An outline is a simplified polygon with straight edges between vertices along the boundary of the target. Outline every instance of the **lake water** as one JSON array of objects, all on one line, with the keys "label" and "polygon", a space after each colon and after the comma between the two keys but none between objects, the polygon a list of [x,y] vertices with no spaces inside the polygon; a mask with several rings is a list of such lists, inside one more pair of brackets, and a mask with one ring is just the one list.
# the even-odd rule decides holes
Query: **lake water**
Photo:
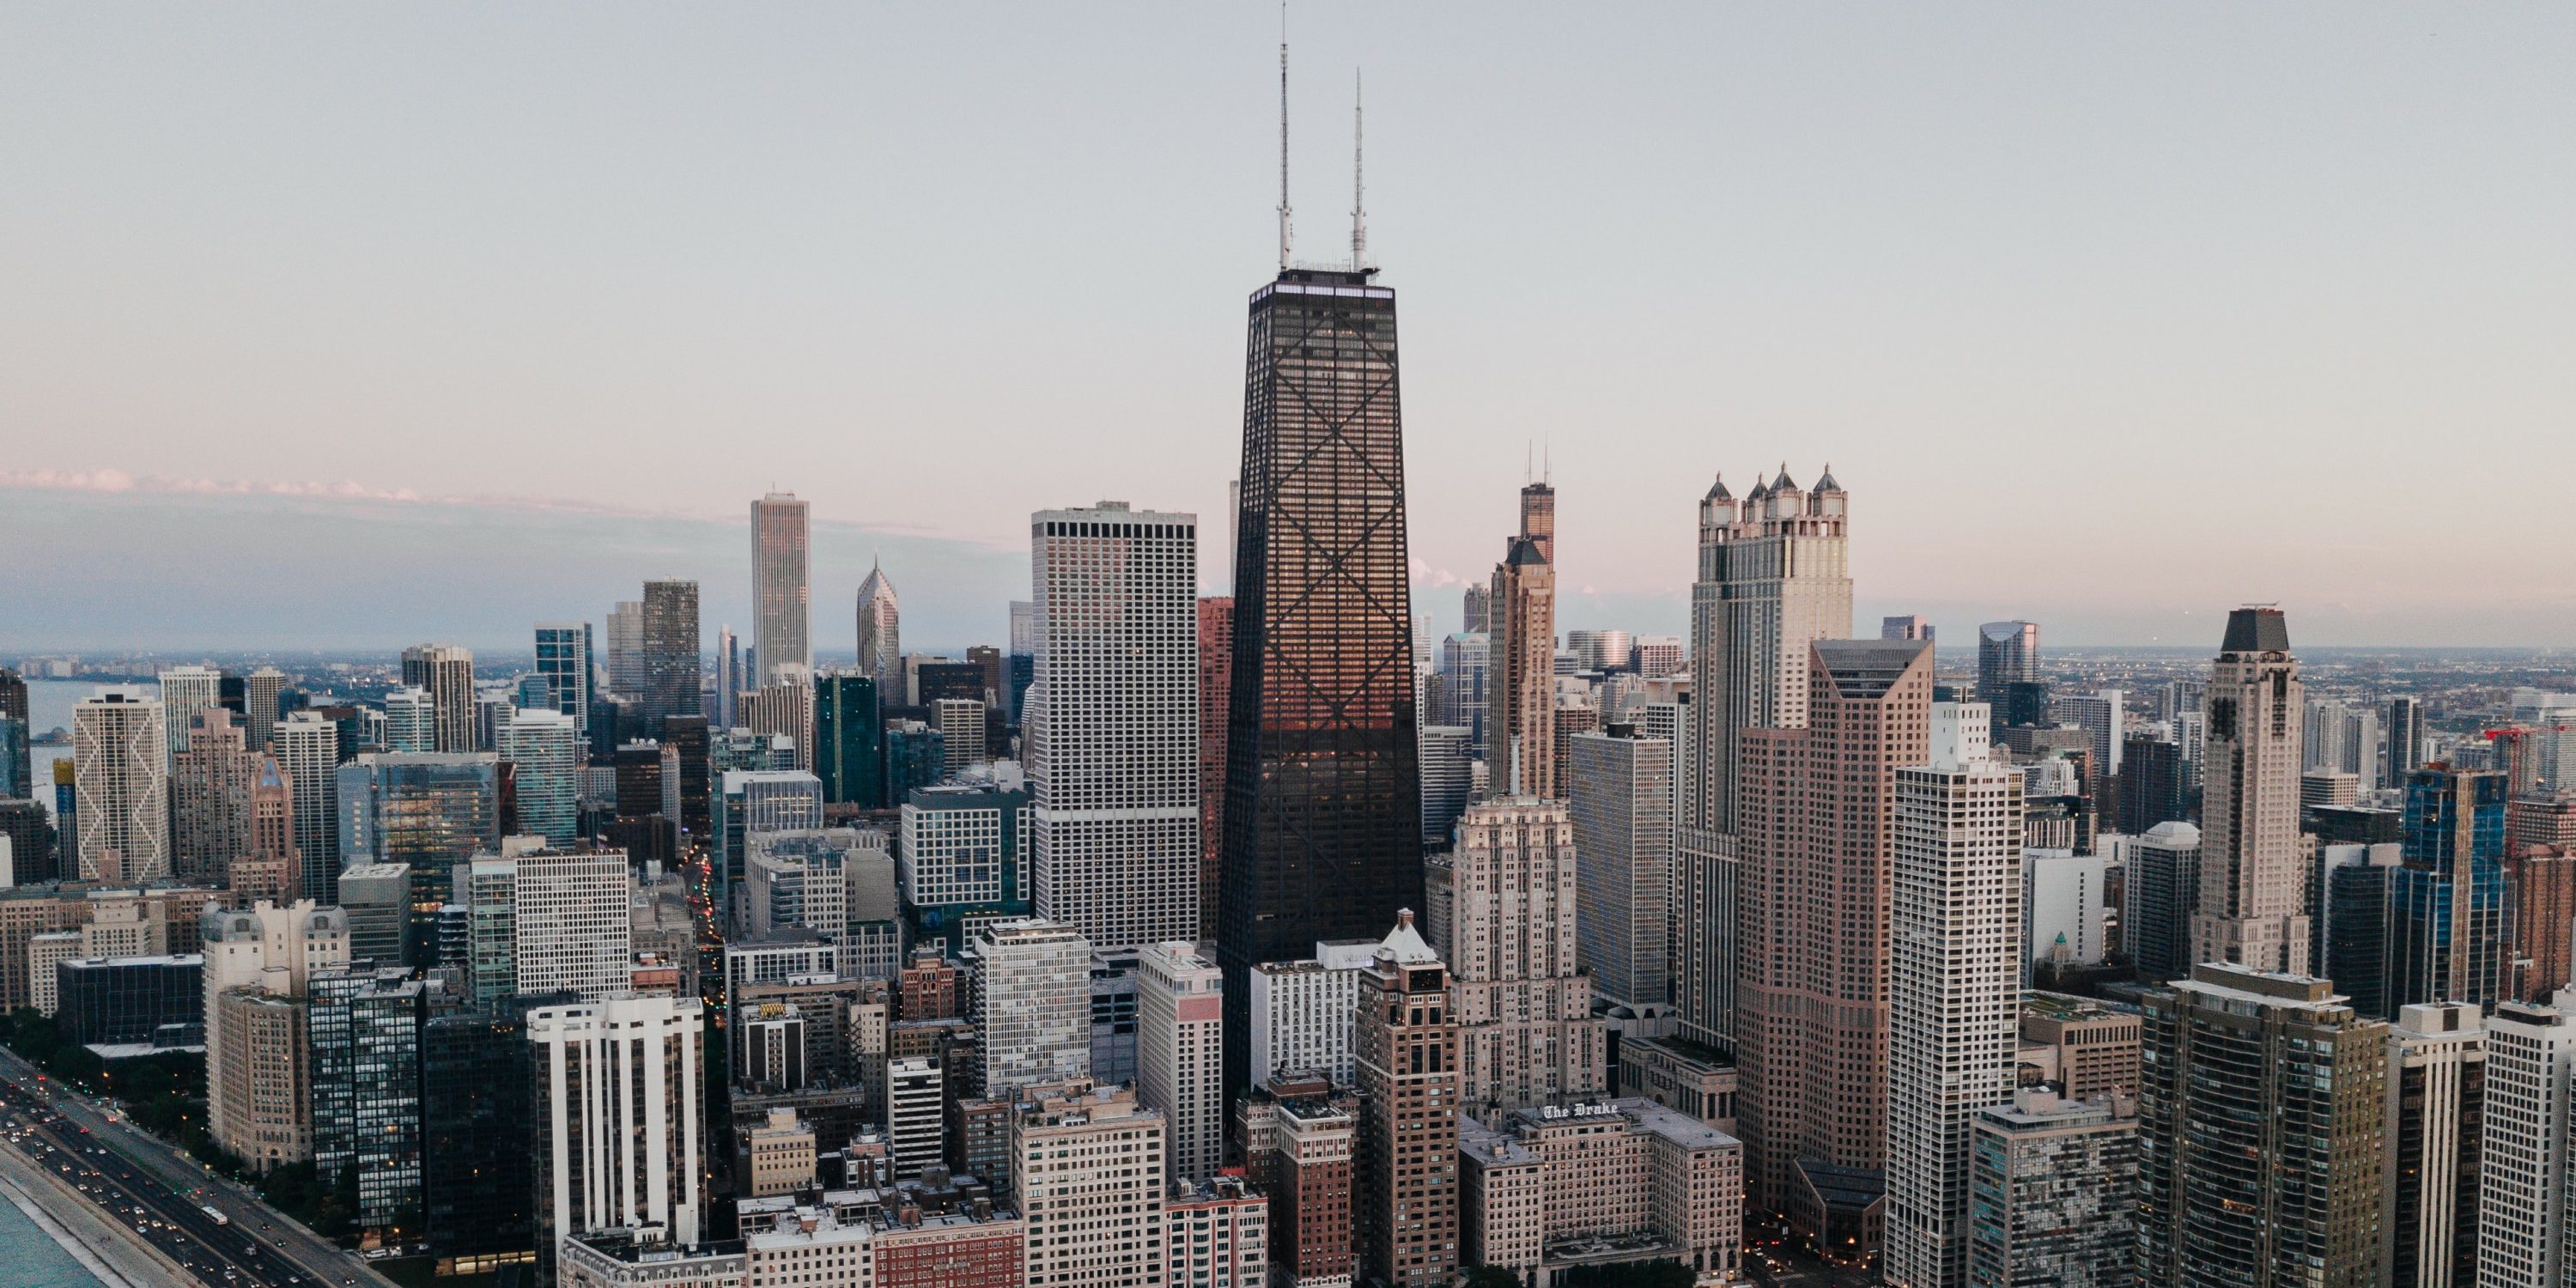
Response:
[{"label": "lake water", "polygon": [[101,1282],[60,1246],[12,1202],[0,1196],[0,1288],[99,1288]]},{"label": "lake water", "polygon": [[[73,705],[91,694],[97,683],[88,680],[28,679],[30,736],[40,736],[55,728],[70,729]],[[55,760],[71,760],[73,748],[67,742],[60,745],[41,745],[31,748],[32,772],[37,789],[36,796],[51,813],[53,802],[51,765]]]}]

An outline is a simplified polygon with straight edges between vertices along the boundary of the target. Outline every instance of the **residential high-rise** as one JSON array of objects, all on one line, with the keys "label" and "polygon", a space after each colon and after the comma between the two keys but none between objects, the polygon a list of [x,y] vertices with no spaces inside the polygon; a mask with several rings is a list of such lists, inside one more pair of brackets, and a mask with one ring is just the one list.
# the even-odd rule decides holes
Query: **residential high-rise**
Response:
[{"label": "residential high-rise", "polygon": [[872,675],[834,670],[814,678],[814,746],[813,771],[821,778],[827,802],[877,809],[889,805],[884,786],[883,733],[878,690]]},{"label": "residential high-rise", "polygon": [[1477,803],[1461,815],[1454,849],[1431,859],[1429,938],[1451,969],[1462,1100],[1470,1111],[1494,1112],[1548,1104],[1607,1090],[1607,1026],[1591,1014],[1591,981],[1581,973],[1576,950],[1576,847],[1566,804],[1522,795]]},{"label": "residential high-rise", "polygon": [[1973,1124],[1979,1111],[2006,1101],[2014,1084],[2023,967],[2022,776],[2018,768],[1989,756],[1991,715],[1983,703],[1938,702],[1932,705],[1929,761],[1895,770],[1895,825],[1889,970],[1885,1245],[1882,1266],[1886,1282],[1899,1288],[1965,1288],[1971,1241]]},{"label": "residential high-rise", "polygon": [[1363,266],[1347,271],[1285,267],[1250,298],[1240,505],[1234,583],[1236,605],[1219,940],[1228,986],[1227,1085],[1248,1085],[1244,982],[1253,963],[1299,957],[1315,941],[1375,934],[1421,898],[1419,795],[1395,294]]},{"label": "residential high-rise", "polygon": [[644,604],[640,601],[617,601],[606,618],[606,667],[609,691],[624,697],[640,700],[644,690]]},{"label": "residential high-rise", "polygon": [[404,686],[389,690],[384,697],[384,730],[382,744],[384,750],[400,752],[427,753],[437,751],[437,714],[434,699],[427,689]]},{"label": "residential high-rise", "polygon": [[771,493],[751,503],[753,561],[754,645],[757,673],[750,677],[755,688],[770,682],[782,665],[813,667],[809,614],[809,504],[790,493]]},{"label": "residential high-rise", "polygon": [[2123,765],[2126,694],[2120,689],[2105,689],[2086,694],[2060,694],[2050,700],[2050,715],[2057,724],[2075,726],[2088,736],[2092,756],[2091,771],[2098,782],[2104,775],[2118,775]]},{"label": "residential high-rise", "polygon": [[738,726],[774,739],[783,739],[790,750],[789,767],[811,771],[815,764],[815,687],[811,675],[802,664],[782,663],[759,688],[739,694]]},{"label": "residential high-rise", "polygon": [[1474,795],[1474,761],[1471,744],[1472,730],[1466,725],[1424,724],[1418,727],[1419,746],[1418,761],[1422,785],[1422,841],[1426,852],[1447,848],[1454,836],[1456,824]]},{"label": "residential high-rise", "polygon": [[1224,1161],[1225,1101],[1222,1090],[1222,974],[1214,963],[1201,957],[1194,945],[1178,941],[1142,946],[1138,955],[1137,1094],[1140,1105],[1163,1113],[1168,1132],[1167,1158],[1173,1180],[1197,1184],[1215,1180]]},{"label": "residential high-rise", "polygon": [[1258,1087],[1275,1078],[1318,1074],[1345,1088],[1354,1085],[1353,1034],[1358,998],[1358,976],[1373,957],[1378,941],[1362,939],[1316,943],[1313,959],[1261,964],[1251,972],[1251,1057]]},{"label": "residential high-rise", "polygon": [[2576,1090],[2576,990],[2560,990],[2546,1006],[2505,1000],[2487,1017],[2477,1170],[2476,1268],[2478,1288],[2544,1288],[2562,1284],[2569,1260],[2568,1219],[2570,1210],[2571,1090]]},{"label": "residential high-rise", "polygon": [[2469,1288],[2476,1282],[2479,1155],[2486,1053],[2479,1006],[2469,1003],[2406,1004],[2389,1034],[2381,1221],[2387,1282],[2398,1288]]},{"label": "residential high-rise", "polygon": [[2191,962],[2234,962],[2260,970],[2303,975],[2309,972],[2310,923],[2302,905],[2303,881],[2299,849],[2302,684],[2280,610],[2249,606],[2232,611],[2208,689],[2201,864],[2192,932]]},{"label": "residential high-rise", "polygon": [[[1200,856],[1198,890],[1200,903],[1198,941],[1211,943],[1217,940],[1227,755],[1234,604],[1232,597],[1202,597],[1197,600]],[[1030,612],[1031,645],[1034,650],[1034,609]],[[1015,603],[1013,622],[1016,631],[1022,618]]]},{"label": "residential high-rise", "polygon": [[102,686],[73,707],[74,781],[78,802],[77,869],[81,880],[112,884],[137,883],[166,876],[171,872],[168,735],[162,702],[140,687]]},{"label": "residential high-rise", "polygon": [[1494,567],[1490,615],[1489,742],[1496,795],[1556,796],[1555,733],[1556,580],[1550,552],[1553,547],[1553,490],[1545,483],[1532,483],[1521,490],[1521,531],[1509,542],[1505,559]]},{"label": "residential high-rise", "polygon": [[641,693],[646,733],[658,733],[664,718],[702,715],[701,685],[703,676],[698,583],[693,580],[670,578],[645,582],[641,641]]},{"label": "residential high-rise", "polygon": [[2514,958],[2508,891],[2503,862],[2506,785],[2503,773],[2463,770],[2435,762],[2410,773],[2405,790],[2404,865],[2389,873],[2386,1005],[2392,1009],[2418,1003],[2457,1001],[2491,1004],[2509,989]]},{"label": "residential high-rise", "polygon": [[192,727],[186,745],[175,752],[170,786],[172,823],[172,874],[183,879],[208,884],[227,884],[233,863],[251,854],[251,795],[265,755],[248,749],[244,731],[228,709],[206,704],[191,710]]},{"label": "residential high-rise", "polygon": [[238,906],[250,906],[265,898],[285,906],[301,898],[303,875],[300,853],[296,844],[291,789],[276,755],[261,752],[257,759],[248,798],[249,852],[230,861],[226,882]]},{"label": "residential high-rise", "polygon": [[334,905],[340,897],[336,876],[340,876],[340,727],[312,711],[297,711],[278,723],[278,769],[286,773],[286,792],[293,803],[297,853],[305,870],[300,885],[309,898]]},{"label": "residential high-rise", "polygon": [[2067,1100],[2040,1089],[2022,1089],[2008,1103],[1986,1108],[1974,1115],[1967,1282],[1975,1288],[2130,1288],[2140,1282],[2132,1271],[2138,1126],[2134,1099]]},{"label": "residential high-rise", "polygon": [[2576,923],[2576,852],[2560,846],[2529,845],[2508,853],[2505,862],[2514,919],[2512,976],[2507,995],[2526,1002],[2541,1003],[2576,978],[2571,969],[2571,955],[2576,953],[2568,928]]},{"label": "residential high-rise", "polygon": [[23,678],[14,669],[0,668],[0,797],[34,798],[38,791],[32,775],[31,737],[28,688]]},{"label": "residential high-rise", "polygon": [[1851,629],[1851,591],[1846,552],[1848,498],[1828,469],[1811,492],[1800,491],[1783,468],[1772,484],[1757,484],[1741,503],[1717,480],[1699,503],[1698,564],[1692,595],[1690,679],[1693,708],[1679,762],[1687,788],[1676,825],[1675,937],[1676,999],[1685,1035],[1724,1048],[1735,1046],[1743,916],[1739,903],[1739,744],[1747,729],[1800,728],[1806,723],[1811,641],[1847,637]]},{"label": "residential high-rise", "polygon": [[556,711],[518,711],[500,740],[499,756],[512,766],[518,831],[543,836],[553,845],[570,847],[579,837],[579,733],[573,717]]},{"label": "residential high-rise", "polygon": [[953,777],[988,760],[986,741],[986,705],[978,699],[942,697],[929,703],[934,719],[933,726],[940,733],[943,752],[942,777]]},{"label": "residential high-rise", "polygon": [[905,699],[901,662],[900,613],[896,592],[879,563],[872,561],[872,569],[857,592],[857,669],[875,679],[881,696],[890,705],[904,705]]},{"label": "residential high-rise", "polygon": [[1007,1099],[1016,1089],[1087,1077],[1090,1071],[1090,945],[1079,932],[1037,918],[988,925],[976,939],[978,984],[975,994],[975,1019],[983,1069],[983,1096]]},{"label": "residential high-rise", "polygon": [[427,750],[446,752],[469,752],[477,750],[472,652],[461,646],[439,644],[424,644],[405,649],[401,657],[402,684],[425,691],[429,695],[434,745]]},{"label": "residential high-rise", "polygon": [[593,681],[591,627],[587,621],[538,622],[534,629],[535,672],[548,680],[556,711],[574,719],[575,727],[586,740],[589,729],[589,707]]},{"label": "residential high-rise", "polygon": [[245,910],[210,913],[201,927],[209,1128],[215,1143],[259,1170],[310,1159],[313,1144],[305,998],[313,974],[346,969],[349,962],[348,926],[343,911],[304,900],[287,906],[261,902]]},{"label": "residential high-rise", "polygon": [[1399,910],[1396,923],[1360,974],[1361,1001],[1353,1046],[1361,1100],[1352,1194],[1360,1274],[1399,1288],[1427,1288],[1448,1282],[1459,1267],[1459,1163],[1461,1064],[1459,1032],[1448,1001],[1449,971],[1414,926],[1411,910]]},{"label": "residential high-rise", "polygon": [[[166,722],[168,747],[174,756],[190,749],[196,711],[221,708],[222,672],[212,667],[192,665],[161,671],[157,677]],[[25,793],[0,792],[0,796]],[[9,680],[15,680],[14,673],[9,673]]]},{"label": "residential high-rise", "polygon": [[2163,981],[2184,978],[2191,964],[2190,929],[2198,903],[2202,841],[2200,829],[2186,821],[2159,823],[2130,845],[2122,924],[2122,936],[2142,980]]},{"label": "residential high-rise", "polygon": [[2399,783],[2423,763],[2425,752],[2425,730],[2422,700],[2410,695],[2396,695],[2387,701],[2383,723],[2385,746],[2381,782]]},{"label": "residential high-rise", "polygon": [[1011,1176],[1017,1205],[1029,1229],[1023,1282],[1077,1288],[1150,1288],[1171,1283],[1166,1251],[1165,1206],[1169,1189],[1164,1120],[1139,1103],[1132,1088],[1094,1087],[1088,1078],[1073,1078],[1037,1090],[1012,1113]]},{"label": "residential high-rise", "polygon": [[697,1244],[703,1224],[703,1014],[698,998],[645,996],[533,1009],[527,1016],[526,1031],[533,1050],[538,1264],[550,1278],[560,1240],[607,1230],[658,1227],[671,1245]]},{"label": "residential high-rise", "polygon": [[1576,927],[1579,961],[1600,998],[1640,1011],[1669,1005],[1674,974],[1671,963],[1674,745],[1669,739],[1639,736],[1634,726],[1615,723],[1605,731],[1579,734],[1571,740],[1569,809],[1577,864]]},{"label": "residential high-rise", "polygon": [[2223,962],[2194,964],[2191,977],[2146,993],[2140,1105],[2142,1143],[2136,1275],[2149,1288],[2226,1284],[2254,1288],[2367,1288],[2384,1282],[2380,1192],[2384,1157],[2387,1024],[2358,1017],[2326,981]]},{"label": "residential high-rise", "polygon": [[2006,718],[2010,684],[2041,682],[2039,624],[2016,620],[1986,623],[1980,626],[1976,698],[1988,705],[1998,722]]},{"label": "residential high-rise", "polygon": [[268,750],[275,723],[282,715],[282,699],[285,677],[277,668],[263,666],[243,678],[244,722],[254,749]]},{"label": "residential high-rise", "polygon": [[1897,768],[1927,762],[1931,708],[1932,646],[1923,641],[1811,641],[1802,729],[1751,729],[1741,733],[1742,942],[1738,956],[1739,1123],[1748,1148],[1748,1200],[1752,1210],[1777,1214],[1820,1245],[1866,1256],[1876,1245],[1887,1132],[1889,939]]},{"label": "residential high-rise", "polygon": [[437,982],[409,977],[402,967],[315,973],[310,980],[308,1010],[314,1157],[317,1173],[336,1185],[344,1181],[356,1194],[355,1220],[361,1229],[400,1237],[416,1226],[422,1202],[422,1109],[420,1097],[419,1036]]}]

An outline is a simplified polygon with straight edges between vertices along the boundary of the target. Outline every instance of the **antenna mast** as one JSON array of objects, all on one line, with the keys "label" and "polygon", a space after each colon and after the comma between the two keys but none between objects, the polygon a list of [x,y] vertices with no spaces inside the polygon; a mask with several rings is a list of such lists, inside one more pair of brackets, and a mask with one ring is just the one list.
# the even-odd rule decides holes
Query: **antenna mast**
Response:
[{"label": "antenna mast", "polygon": [[1367,270],[1363,170],[1363,101],[1361,73],[1355,70],[1354,129],[1354,200],[1352,238],[1352,269],[1355,273]]},{"label": "antenna mast", "polygon": [[1291,209],[1289,201],[1289,157],[1287,3],[1282,0],[1282,38],[1280,46],[1280,154],[1279,263],[1283,271],[1291,264]]}]

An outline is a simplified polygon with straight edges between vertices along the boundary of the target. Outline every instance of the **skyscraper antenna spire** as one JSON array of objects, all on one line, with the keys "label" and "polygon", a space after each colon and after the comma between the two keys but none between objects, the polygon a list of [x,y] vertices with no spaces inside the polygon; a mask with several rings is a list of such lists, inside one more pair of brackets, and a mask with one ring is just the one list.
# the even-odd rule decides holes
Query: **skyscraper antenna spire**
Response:
[{"label": "skyscraper antenna spire", "polygon": [[1367,269],[1363,169],[1363,98],[1361,73],[1355,69],[1354,128],[1354,200],[1352,238],[1352,270],[1359,273]]},{"label": "skyscraper antenna spire", "polygon": [[1280,149],[1279,264],[1283,271],[1291,264],[1291,208],[1289,200],[1289,152],[1287,2],[1282,0],[1280,59]]}]

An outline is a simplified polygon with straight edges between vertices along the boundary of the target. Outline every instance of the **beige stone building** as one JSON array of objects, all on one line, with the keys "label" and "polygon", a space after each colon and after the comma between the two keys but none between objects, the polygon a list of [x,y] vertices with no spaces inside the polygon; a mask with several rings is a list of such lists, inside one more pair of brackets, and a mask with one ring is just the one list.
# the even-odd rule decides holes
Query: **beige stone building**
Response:
[{"label": "beige stone building", "polygon": [[1678,1259],[1706,1283],[1724,1282],[1737,1274],[1743,1211],[1743,1148],[1734,1137],[1688,1116],[1641,1099],[1624,1098],[1513,1111],[1490,1126],[1469,1118],[1460,1130],[1462,1251],[1468,1263],[1512,1269],[1534,1288],[1547,1288],[1568,1269],[1626,1262]]},{"label": "beige stone building", "polygon": [[790,1194],[813,1185],[816,1178],[816,1140],[814,1131],[799,1122],[793,1108],[771,1108],[765,1123],[750,1130],[748,1146],[751,1176],[751,1193],[756,1197]]},{"label": "beige stone building", "polygon": [[1138,1106],[1132,1087],[1097,1088],[1084,1078],[1057,1085],[1025,1089],[1012,1132],[1014,1196],[1026,1226],[1025,1283],[1060,1288],[1160,1288],[1165,1277],[1166,1131],[1162,1114]]},{"label": "beige stone building", "polygon": [[1461,1052],[1460,1073],[1465,1104],[1472,1110],[1508,1110],[1603,1093],[1607,1086],[1607,1024],[1591,1016],[1591,983],[1579,966],[1576,942],[1576,858],[1568,805],[1531,797],[1513,797],[1472,805],[1458,822],[1456,849],[1429,864],[1430,939],[1450,968]]}]

